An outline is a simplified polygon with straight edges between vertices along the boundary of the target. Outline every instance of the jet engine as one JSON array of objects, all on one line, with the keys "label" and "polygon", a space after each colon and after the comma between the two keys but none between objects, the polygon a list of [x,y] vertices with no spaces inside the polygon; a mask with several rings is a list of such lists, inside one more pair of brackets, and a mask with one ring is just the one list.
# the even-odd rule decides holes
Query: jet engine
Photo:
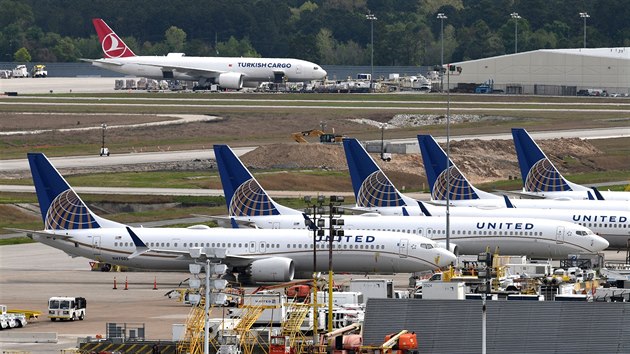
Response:
[{"label": "jet engine", "polygon": [[[452,242],[449,242],[450,249],[448,250],[450,251],[456,255],[459,255],[459,246],[458,246]],[[441,248],[446,249],[446,242],[436,242],[437,246]]]},{"label": "jet engine", "polygon": [[230,89],[234,89],[238,90],[243,88],[243,76],[239,73],[229,72],[227,73],[223,73],[219,75],[218,80],[218,85],[223,88]]},{"label": "jet engine", "polygon": [[[295,272],[295,267],[292,259],[281,257],[270,258],[257,260],[251,263],[245,270],[245,277],[253,283],[280,282],[287,282],[293,280]],[[239,279],[244,280],[241,276]]]}]

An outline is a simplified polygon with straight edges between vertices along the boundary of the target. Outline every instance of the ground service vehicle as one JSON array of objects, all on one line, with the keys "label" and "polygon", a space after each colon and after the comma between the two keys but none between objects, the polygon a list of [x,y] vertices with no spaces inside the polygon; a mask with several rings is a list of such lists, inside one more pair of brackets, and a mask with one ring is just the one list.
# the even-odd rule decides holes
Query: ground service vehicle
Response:
[{"label": "ground service vehicle", "polygon": [[0,329],[17,328],[24,327],[27,323],[26,316],[22,313],[11,313],[7,310],[7,306],[3,305],[0,305]]},{"label": "ground service vehicle", "polygon": [[34,65],[31,71],[31,76],[34,78],[39,78],[39,77],[43,78],[47,77],[47,70],[45,70],[46,66],[41,64],[36,64],[38,65]]},{"label": "ground service vehicle", "polygon": [[293,133],[292,138],[299,143],[308,143],[308,141],[303,137],[313,135],[319,137],[319,143],[342,143],[343,139],[342,135],[331,133],[326,133],[321,130],[315,129],[311,129],[313,130],[309,130]]},{"label": "ground service vehicle", "polygon": [[29,75],[26,65],[17,65],[12,71],[12,77],[17,78],[21,78],[28,77]]},{"label": "ground service vehicle", "polygon": [[63,320],[77,320],[75,319],[83,320],[86,313],[86,299],[82,297],[52,297],[49,299],[48,312],[48,317],[53,321],[58,319]]}]

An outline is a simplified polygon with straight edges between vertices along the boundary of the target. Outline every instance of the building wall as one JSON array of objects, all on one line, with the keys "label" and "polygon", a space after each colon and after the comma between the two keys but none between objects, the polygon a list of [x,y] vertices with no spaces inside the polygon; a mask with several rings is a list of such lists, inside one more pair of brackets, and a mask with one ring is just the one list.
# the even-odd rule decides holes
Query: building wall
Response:
[{"label": "building wall", "polygon": [[[630,353],[630,303],[529,301],[487,301],[487,354],[520,353],[534,354],[539,353]],[[433,300],[411,299],[368,299],[363,330],[363,345],[381,345],[387,334],[396,333],[404,329],[416,333],[418,342],[418,353],[442,353],[457,354],[480,353],[482,340],[482,304],[480,300]]]},{"label": "building wall", "polygon": [[588,88],[608,89],[609,92],[628,92],[630,88],[630,48],[607,48],[609,49],[585,50],[540,50],[464,62],[454,64],[462,67],[462,73],[458,75],[450,75],[450,88],[456,87],[458,83],[483,83],[489,80],[493,80],[495,85],[501,86],[506,84],[577,86],[577,89]]}]

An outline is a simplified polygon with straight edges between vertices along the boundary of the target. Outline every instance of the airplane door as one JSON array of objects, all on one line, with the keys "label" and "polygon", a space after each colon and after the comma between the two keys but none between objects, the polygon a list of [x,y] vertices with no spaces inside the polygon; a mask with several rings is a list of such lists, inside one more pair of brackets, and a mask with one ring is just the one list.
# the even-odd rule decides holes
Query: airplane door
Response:
[{"label": "airplane door", "polygon": [[299,74],[297,75],[301,74],[301,67],[298,63],[298,65],[296,65],[296,74]]},{"label": "airplane door", "polygon": [[399,243],[399,257],[402,258],[406,258],[408,255],[408,240],[406,239],[401,239]]},{"label": "airplane door", "polygon": [[96,255],[101,255],[101,236],[93,236],[92,240],[92,244],[93,254]]},{"label": "airplane door", "polygon": [[427,232],[424,236],[430,239],[434,239],[433,234],[432,236],[433,230],[432,228],[427,228]]},{"label": "airplane door", "polygon": [[260,245],[260,251],[261,253],[265,253],[266,251],[267,245],[265,241],[261,241],[263,242],[260,242],[259,247]]},{"label": "airplane door", "polygon": [[249,252],[251,253],[255,253],[256,251],[256,242],[254,241],[250,241],[249,244]]},{"label": "airplane door", "polygon": [[561,244],[559,243],[564,243],[565,229],[563,226],[559,226],[558,228],[557,226],[556,237],[556,243]]}]

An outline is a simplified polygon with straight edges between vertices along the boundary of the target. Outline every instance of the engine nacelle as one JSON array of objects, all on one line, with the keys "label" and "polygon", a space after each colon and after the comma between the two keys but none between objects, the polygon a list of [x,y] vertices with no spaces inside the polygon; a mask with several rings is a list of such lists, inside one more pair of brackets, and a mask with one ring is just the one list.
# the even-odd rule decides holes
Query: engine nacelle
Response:
[{"label": "engine nacelle", "polygon": [[273,257],[254,261],[247,267],[246,272],[249,279],[254,283],[277,282],[286,282],[294,280],[295,268],[293,260],[283,257]]},{"label": "engine nacelle", "polygon": [[[453,242],[449,242],[450,249],[449,250],[457,256],[459,255],[459,247],[455,244]],[[437,246],[441,248],[446,249],[446,242],[436,242]]]},{"label": "engine nacelle", "polygon": [[218,83],[220,87],[228,89],[234,89],[238,90],[243,88],[243,76],[239,73],[229,72],[227,73],[223,73],[219,75],[218,79]]}]

